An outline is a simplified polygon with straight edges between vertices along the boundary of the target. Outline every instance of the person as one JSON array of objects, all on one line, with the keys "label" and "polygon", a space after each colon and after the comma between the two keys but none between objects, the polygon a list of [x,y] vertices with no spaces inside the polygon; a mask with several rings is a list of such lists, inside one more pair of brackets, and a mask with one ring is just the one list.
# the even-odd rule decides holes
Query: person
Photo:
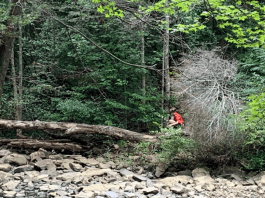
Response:
[{"label": "person", "polygon": [[169,121],[169,125],[168,123],[167,127],[172,127],[179,126],[179,125],[183,127],[184,125],[184,121],[181,115],[174,110],[175,111],[171,111],[171,115],[175,118],[172,119],[172,117]]}]

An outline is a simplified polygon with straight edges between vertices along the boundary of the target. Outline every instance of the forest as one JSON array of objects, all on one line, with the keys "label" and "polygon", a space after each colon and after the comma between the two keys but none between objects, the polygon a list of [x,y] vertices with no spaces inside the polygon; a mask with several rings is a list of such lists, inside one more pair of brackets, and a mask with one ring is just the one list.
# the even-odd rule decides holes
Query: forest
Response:
[{"label": "forest", "polygon": [[[131,146],[139,154],[156,154],[169,164],[181,153],[186,152],[193,160],[216,166],[229,164],[240,165],[243,169],[257,171],[265,170],[265,132],[264,128],[265,114],[265,94],[264,90],[265,72],[265,5],[262,1],[240,0],[85,0],[1,0],[0,7],[0,144],[21,148],[39,147],[49,149],[83,151],[92,146],[100,146],[107,150],[114,144]],[[185,121],[185,125],[179,129],[165,127],[172,108],[176,108]]]}]

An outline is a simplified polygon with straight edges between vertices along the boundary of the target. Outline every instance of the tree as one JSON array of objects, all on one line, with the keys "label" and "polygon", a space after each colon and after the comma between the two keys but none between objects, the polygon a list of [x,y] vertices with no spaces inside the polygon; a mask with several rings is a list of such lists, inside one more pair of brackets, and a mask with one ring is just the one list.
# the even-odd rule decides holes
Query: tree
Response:
[{"label": "tree", "polygon": [[[5,9],[10,10],[8,16],[6,16],[5,29],[3,32],[2,37],[2,41],[0,44],[0,100],[3,92],[3,87],[6,75],[7,69],[8,69],[14,41],[17,30],[17,24],[18,16],[22,14],[22,9],[17,3],[20,1],[16,0],[10,0],[7,7]],[[1,99],[0,101],[0,106],[1,104]]]}]

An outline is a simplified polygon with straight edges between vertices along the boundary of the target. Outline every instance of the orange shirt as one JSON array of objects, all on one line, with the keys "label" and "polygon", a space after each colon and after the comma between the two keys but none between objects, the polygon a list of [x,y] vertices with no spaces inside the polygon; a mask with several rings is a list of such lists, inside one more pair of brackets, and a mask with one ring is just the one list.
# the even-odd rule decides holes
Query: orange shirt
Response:
[{"label": "orange shirt", "polygon": [[184,121],[181,115],[176,112],[173,113],[174,117],[174,121],[178,121],[178,124],[184,124]]}]

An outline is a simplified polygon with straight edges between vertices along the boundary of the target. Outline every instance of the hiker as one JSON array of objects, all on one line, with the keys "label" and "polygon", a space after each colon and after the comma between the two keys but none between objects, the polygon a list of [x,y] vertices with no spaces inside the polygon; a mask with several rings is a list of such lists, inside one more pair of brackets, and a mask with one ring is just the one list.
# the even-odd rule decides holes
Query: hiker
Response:
[{"label": "hiker", "polygon": [[167,127],[173,127],[181,125],[183,128],[184,124],[184,121],[181,115],[175,111],[175,108],[172,112],[171,110],[171,115],[174,116],[174,119],[171,118],[169,121],[169,125],[168,123]]}]

